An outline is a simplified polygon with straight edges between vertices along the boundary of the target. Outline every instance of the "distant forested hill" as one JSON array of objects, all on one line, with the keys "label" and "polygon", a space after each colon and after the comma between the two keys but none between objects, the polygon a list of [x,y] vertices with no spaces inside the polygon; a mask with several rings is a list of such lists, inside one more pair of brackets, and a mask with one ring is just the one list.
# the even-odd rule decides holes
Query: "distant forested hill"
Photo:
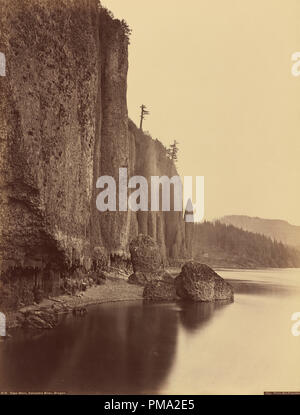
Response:
[{"label": "distant forested hill", "polygon": [[215,222],[206,222],[199,224],[195,224],[193,242],[193,257],[210,265],[219,266],[228,266],[252,268],[259,267],[300,267],[300,252],[293,248],[287,247],[281,242],[277,242],[266,236],[242,230],[232,225],[227,225],[217,221]]},{"label": "distant forested hill", "polygon": [[294,247],[300,250],[300,226],[293,225],[286,221],[282,220],[269,219],[265,219],[257,217],[253,217],[242,215],[231,215],[222,217],[219,221],[228,225],[230,224],[234,226],[250,232],[259,233],[277,240],[283,243]]}]

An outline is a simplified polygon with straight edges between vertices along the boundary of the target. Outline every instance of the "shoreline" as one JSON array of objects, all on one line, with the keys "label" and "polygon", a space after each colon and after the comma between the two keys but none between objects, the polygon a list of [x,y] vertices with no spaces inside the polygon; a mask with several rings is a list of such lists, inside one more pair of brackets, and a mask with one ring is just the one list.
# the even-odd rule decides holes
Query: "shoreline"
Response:
[{"label": "shoreline", "polygon": [[[24,328],[25,315],[37,315],[45,313],[52,317],[72,313],[75,308],[85,308],[89,306],[110,303],[143,300],[143,293],[144,287],[128,283],[127,279],[128,275],[117,273],[111,273],[102,285],[94,285],[86,289],[86,291],[80,291],[73,295],[69,294],[63,294],[55,297],[51,297],[44,299],[38,304],[36,303],[6,312],[6,325],[8,332],[12,330]],[[232,271],[245,270],[254,271],[250,268],[216,267],[213,268],[217,272],[226,269],[231,269]],[[180,268],[176,267],[168,267],[167,269],[174,277],[180,273]],[[46,323],[44,327],[30,327],[30,329],[49,329],[54,328],[56,324],[52,327],[48,327]],[[269,268],[255,268],[259,270],[271,269]],[[11,337],[9,333],[7,337]]]},{"label": "shoreline", "polygon": [[[7,321],[6,322],[8,331],[12,330],[22,328],[25,320],[25,315],[37,315],[40,313],[46,313],[55,316],[72,313],[75,308],[83,308],[94,305],[117,302],[143,300],[143,293],[144,287],[136,285],[130,284],[124,278],[113,277],[109,276],[103,285],[92,286],[83,291],[73,295],[66,294],[55,297],[51,297],[44,299],[38,304],[34,304],[26,306],[14,311],[8,311],[6,314]],[[35,327],[39,329],[55,328],[53,327]]]}]

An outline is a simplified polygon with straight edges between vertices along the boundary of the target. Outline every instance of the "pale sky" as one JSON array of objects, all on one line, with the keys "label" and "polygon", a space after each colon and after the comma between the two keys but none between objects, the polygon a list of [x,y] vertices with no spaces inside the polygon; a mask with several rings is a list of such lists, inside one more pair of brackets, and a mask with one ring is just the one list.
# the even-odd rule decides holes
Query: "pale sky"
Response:
[{"label": "pale sky", "polygon": [[210,219],[229,214],[239,214],[287,220],[293,224],[300,225],[300,77],[293,77],[291,73],[291,55],[300,49],[300,0],[294,0],[165,0],[102,0],[103,4],[113,11],[116,17],[125,19],[133,30],[129,55],[128,102],[129,115],[138,125],[139,119],[139,106],[144,102],[151,112],[143,127],[167,146],[175,139],[180,142],[179,169],[181,175],[205,176],[205,217]]}]

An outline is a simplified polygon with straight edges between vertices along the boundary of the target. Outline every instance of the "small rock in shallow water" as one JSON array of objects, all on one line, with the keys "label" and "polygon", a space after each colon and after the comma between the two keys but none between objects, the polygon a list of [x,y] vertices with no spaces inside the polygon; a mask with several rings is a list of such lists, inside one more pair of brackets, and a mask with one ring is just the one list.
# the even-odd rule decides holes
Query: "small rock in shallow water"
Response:
[{"label": "small rock in shallow water", "polygon": [[56,312],[45,310],[36,310],[34,311],[28,311],[23,314],[24,318],[22,322],[22,326],[26,328],[49,329],[55,328],[58,323],[58,316]]},{"label": "small rock in shallow water", "polygon": [[87,309],[84,307],[74,307],[72,311],[72,314],[75,316],[79,315],[81,316],[87,314]]},{"label": "small rock in shallow water", "polygon": [[148,283],[145,287],[143,292],[143,296],[145,300],[154,301],[172,301],[178,299],[173,279],[172,282],[164,281],[153,281]]},{"label": "small rock in shallow water", "polygon": [[159,247],[152,237],[141,234],[130,243],[130,249],[132,265],[134,272],[128,279],[128,283],[144,286],[152,281],[173,281],[171,276],[163,267],[162,260]]}]

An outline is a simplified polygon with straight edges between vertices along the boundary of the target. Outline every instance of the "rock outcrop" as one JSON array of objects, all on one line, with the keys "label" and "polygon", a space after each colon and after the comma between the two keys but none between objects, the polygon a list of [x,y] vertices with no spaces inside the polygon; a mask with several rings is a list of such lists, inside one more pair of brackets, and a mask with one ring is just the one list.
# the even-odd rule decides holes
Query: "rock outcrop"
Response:
[{"label": "rock outcrop", "polygon": [[182,299],[187,300],[209,302],[223,300],[229,300],[233,301],[234,297],[233,288],[221,277],[207,265],[192,261],[186,263],[182,268],[181,273],[176,277],[175,281],[176,293]]},{"label": "rock outcrop", "polygon": [[132,240],[129,247],[131,256],[131,260],[134,272],[140,272],[138,271],[147,272],[155,272],[161,270],[163,265],[159,247],[157,243],[150,236],[139,234],[136,238]]},{"label": "rock outcrop", "polygon": [[22,328],[45,329],[52,329],[57,326],[59,319],[58,315],[55,311],[51,312],[48,310],[31,310],[33,311],[28,311],[23,313],[23,318],[21,324]]},{"label": "rock outcrop", "polygon": [[147,283],[147,284],[144,289],[143,293],[143,297],[145,300],[152,301],[173,301],[178,299],[179,297],[177,295],[175,285],[173,280],[171,281],[154,281]]},{"label": "rock outcrop", "polygon": [[157,281],[174,281],[170,275],[164,268],[162,258],[158,244],[149,236],[141,234],[131,241],[130,246],[131,260],[134,273],[128,277],[128,282],[130,283],[144,286],[145,285],[150,282]]},{"label": "rock outcrop", "polygon": [[141,132],[128,118],[127,109],[128,29],[125,23],[115,19],[94,0],[1,0],[0,29],[0,50],[6,57],[6,77],[0,77],[0,310],[33,303],[35,299],[59,294],[66,278],[82,278],[100,273],[104,264],[129,269],[129,242],[140,233],[149,235],[160,244],[162,261],[167,262],[169,257],[185,256],[185,227],[181,212],[99,212],[96,207],[97,188],[96,183],[100,176],[109,175],[115,178],[118,192],[118,169],[125,166],[128,170],[128,176],[141,175],[148,178],[152,175],[165,175],[171,177],[177,173],[173,162],[167,158],[164,145]]}]

